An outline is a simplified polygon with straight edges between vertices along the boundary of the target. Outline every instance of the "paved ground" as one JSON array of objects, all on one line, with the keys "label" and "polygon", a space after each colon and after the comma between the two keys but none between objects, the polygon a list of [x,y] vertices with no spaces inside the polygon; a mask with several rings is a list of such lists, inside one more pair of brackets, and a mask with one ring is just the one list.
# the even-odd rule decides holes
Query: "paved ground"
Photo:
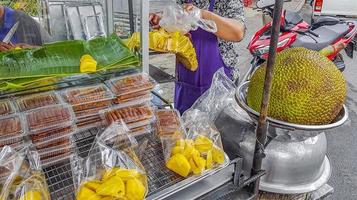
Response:
[{"label": "paved ground", "polygon": [[[337,129],[331,131],[327,131],[328,145],[328,154],[332,164],[333,173],[329,183],[335,190],[334,195],[329,199],[338,200],[357,200],[357,116],[357,51],[353,60],[345,56],[345,60],[347,68],[344,73],[348,83],[348,96],[346,104],[349,109],[350,120],[347,124]],[[236,47],[240,49],[239,67],[241,71],[243,75],[249,66],[251,56],[246,48],[252,35],[262,26],[261,16],[257,13],[249,9],[246,13],[247,23],[247,37]],[[173,67],[173,56],[167,58],[159,57],[153,58],[153,62],[158,64],[165,68],[169,72],[174,72]],[[168,99],[172,99],[173,84],[167,84],[162,87],[164,96]]]}]

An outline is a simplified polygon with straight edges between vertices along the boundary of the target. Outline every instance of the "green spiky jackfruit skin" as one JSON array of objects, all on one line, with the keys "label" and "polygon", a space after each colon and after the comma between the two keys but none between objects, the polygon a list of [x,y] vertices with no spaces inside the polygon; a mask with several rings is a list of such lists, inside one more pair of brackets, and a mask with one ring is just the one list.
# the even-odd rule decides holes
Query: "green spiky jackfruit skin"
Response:
[{"label": "green spiky jackfruit skin", "polygon": [[[277,54],[274,72],[271,94],[268,111],[268,116],[280,120],[296,124],[313,125],[321,125],[331,123],[337,116],[341,110],[346,98],[346,83],[343,75],[329,59],[317,52],[303,48],[289,48]],[[258,112],[260,111],[266,68],[266,63],[260,66],[253,75],[250,81],[247,96],[247,102],[250,107]]]}]

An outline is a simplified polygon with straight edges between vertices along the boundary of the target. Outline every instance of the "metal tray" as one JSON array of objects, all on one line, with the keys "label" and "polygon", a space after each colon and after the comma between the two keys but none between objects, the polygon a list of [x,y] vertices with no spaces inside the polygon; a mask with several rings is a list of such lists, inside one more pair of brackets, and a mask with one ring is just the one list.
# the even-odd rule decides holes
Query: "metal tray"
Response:
[{"label": "metal tray", "polygon": [[[160,140],[156,135],[149,133],[150,134],[143,135],[137,138],[139,144],[142,148],[137,149],[139,157],[147,172],[149,185],[149,191],[146,199],[154,200],[155,199],[162,199],[182,190],[218,172],[229,165],[229,161],[222,166],[201,176],[193,176],[186,179],[182,178],[166,168]],[[70,159],[65,159],[60,163],[53,166],[47,167],[44,169],[52,200],[71,200],[75,199],[74,193],[73,178],[71,170]],[[91,147],[97,133],[101,131],[99,128],[94,128],[75,134],[73,137],[76,144],[76,151],[80,157],[86,157]]]}]

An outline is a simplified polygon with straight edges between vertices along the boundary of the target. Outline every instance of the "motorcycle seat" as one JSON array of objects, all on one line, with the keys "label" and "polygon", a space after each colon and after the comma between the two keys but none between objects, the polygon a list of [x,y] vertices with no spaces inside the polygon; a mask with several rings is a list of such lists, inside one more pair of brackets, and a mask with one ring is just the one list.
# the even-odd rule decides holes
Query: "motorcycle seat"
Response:
[{"label": "motorcycle seat", "polygon": [[344,35],[349,31],[349,26],[346,24],[341,24],[338,24],[330,26],[322,26],[312,31],[315,33],[320,36],[318,37],[317,37],[308,33],[305,34],[307,35],[300,35],[297,39],[293,44],[292,46],[295,47],[304,47],[312,50],[319,51],[331,44],[332,44],[338,39]]}]

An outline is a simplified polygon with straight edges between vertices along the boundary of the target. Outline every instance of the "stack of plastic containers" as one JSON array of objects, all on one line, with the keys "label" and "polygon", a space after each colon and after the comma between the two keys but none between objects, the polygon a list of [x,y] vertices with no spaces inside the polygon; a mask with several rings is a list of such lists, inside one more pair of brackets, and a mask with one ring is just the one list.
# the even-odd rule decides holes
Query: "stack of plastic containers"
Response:
[{"label": "stack of plastic containers", "polygon": [[24,143],[24,133],[25,135],[24,127],[22,121],[23,121],[20,115],[15,114],[11,115],[7,115],[0,118],[0,147],[6,146],[4,145],[10,146],[16,149],[22,147]]},{"label": "stack of plastic containers", "polygon": [[108,86],[114,94],[114,101],[113,99],[114,106],[100,113],[104,122],[108,125],[113,122],[121,120],[125,122],[133,135],[139,135],[151,132],[151,124],[155,121],[154,110],[151,105],[151,92],[156,84],[154,80],[150,78],[147,74],[143,73],[139,73],[131,75],[112,79],[106,82]]},{"label": "stack of plastic containers", "polygon": [[179,115],[180,116],[177,110],[161,109],[155,111],[155,115],[157,120],[156,123],[157,134],[161,137],[169,136],[170,137],[179,135],[183,134],[182,125]]},{"label": "stack of plastic containers", "polygon": [[72,142],[72,135],[76,132],[76,128],[74,124],[74,118],[72,109],[67,105],[59,104],[35,109],[25,112],[24,115],[26,120],[25,121],[27,125],[27,133],[34,145],[38,151],[43,165],[47,165],[55,163],[69,157],[74,151],[74,146]]},{"label": "stack of plastic containers", "polygon": [[61,94],[65,102],[72,106],[76,119],[76,124],[79,129],[86,129],[101,126],[102,124],[101,118],[99,114],[100,111],[109,107],[112,103],[113,96],[110,90],[103,84],[98,85],[72,88],[62,91]]}]

